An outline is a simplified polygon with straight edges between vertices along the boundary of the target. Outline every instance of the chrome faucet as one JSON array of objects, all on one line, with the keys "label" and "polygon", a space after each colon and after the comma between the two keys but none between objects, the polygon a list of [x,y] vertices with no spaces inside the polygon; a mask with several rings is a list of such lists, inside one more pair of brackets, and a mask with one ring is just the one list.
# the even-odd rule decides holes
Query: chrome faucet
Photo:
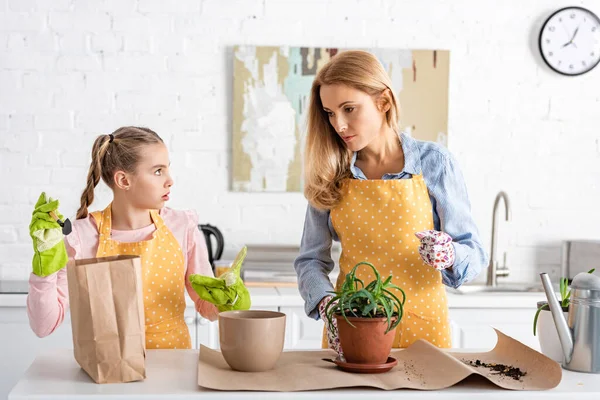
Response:
[{"label": "chrome faucet", "polygon": [[504,191],[500,191],[496,196],[493,208],[492,236],[491,243],[490,260],[488,268],[487,281],[487,286],[493,287],[497,287],[497,277],[505,277],[509,275],[509,270],[506,264],[506,252],[504,252],[504,261],[502,267],[498,267],[498,262],[496,259],[497,235],[497,220],[498,206],[501,199],[504,199],[505,209],[505,220],[510,222],[510,210],[508,196]]}]

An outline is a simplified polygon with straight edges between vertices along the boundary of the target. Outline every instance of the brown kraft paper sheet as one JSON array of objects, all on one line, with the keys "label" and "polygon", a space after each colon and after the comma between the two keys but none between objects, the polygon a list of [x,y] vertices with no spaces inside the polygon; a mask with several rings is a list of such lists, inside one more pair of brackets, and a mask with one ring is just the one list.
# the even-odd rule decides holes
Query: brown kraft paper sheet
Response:
[{"label": "brown kraft paper sheet", "polygon": [[[437,390],[453,386],[473,374],[480,375],[501,388],[515,390],[545,390],[554,388],[561,382],[562,370],[559,364],[549,358],[495,329],[498,339],[495,348],[488,352],[479,353],[471,352],[451,352],[437,348],[425,340],[419,340],[406,349],[393,349],[390,355],[398,360],[398,365],[388,372],[377,374],[364,374],[344,372],[338,369],[336,365],[322,360],[322,358],[334,358],[336,354],[333,350],[301,351],[284,351],[273,370],[253,373],[235,371],[230,368],[219,351],[201,345],[198,369],[198,385],[204,388],[226,391],[301,391],[356,387],[369,387],[387,390],[402,389]],[[518,380],[495,372],[489,368],[466,365],[477,360],[483,363],[496,363],[519,368],[526,374]]]}]

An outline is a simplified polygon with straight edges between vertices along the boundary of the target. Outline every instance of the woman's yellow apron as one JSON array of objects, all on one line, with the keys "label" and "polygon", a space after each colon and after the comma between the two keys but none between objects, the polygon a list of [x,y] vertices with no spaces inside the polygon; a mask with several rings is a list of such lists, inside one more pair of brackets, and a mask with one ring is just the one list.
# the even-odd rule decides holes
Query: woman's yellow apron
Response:
[{"label": "woman's yellow apron", "polygon": [[[446,293],[442,280],[441,273],[423,262],[418,251],[420,241],[414,236],[415,232],[433,229],[432,205],[422,173],[409,179],[387,180],[363,180],[349,179],[345,182],[343,200],[331,212],[332,224],[341,242],[340,273],[336,285],[336,291],[340,288],[346,275],[358,262],[365,261],[372,263],[377,269],[383,280],[392,274],[392,283],[403,289],[406,294],[406,300],[403,318],[397,328],[393,347],[406,347],[420,339],[424,339],[436,346],[446,348],[451,347],[451,340]],[[364,281],[365,285],[375,279],[370,267],[363,265],[357,271],[357,276]],[[327,348],[327,336],[323,335],[323,347]],[[394,290],[396,295],[401,299],[401,292]]]}]

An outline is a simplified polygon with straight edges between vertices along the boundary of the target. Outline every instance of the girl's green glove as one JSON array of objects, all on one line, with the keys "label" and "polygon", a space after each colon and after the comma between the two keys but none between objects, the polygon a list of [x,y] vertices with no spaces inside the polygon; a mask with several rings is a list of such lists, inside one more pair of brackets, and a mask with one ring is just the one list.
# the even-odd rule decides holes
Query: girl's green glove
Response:
[{"label": "girl's green glove", "polygon": [[247,253],[247,248],[245,245],[238,254],[230,270],[215,278],[198,274],[192,274],[189,278],[192,287],[201,299],[216,305],[220,312],[235,310],[248,310],[251,305],[250,295],[240,276],[241,267]]},{"label": "girl's green glove", "polygon": [[63,238],[62,227],[48,214],[53,211],[62,221],[64,218],[57,210],[60,202],[51,198],[47,198],[45,192],[42,192],[35,206],[29,228],[31,238],[33,242],[34,254],[32,264],[34,274],[43,277],[52,274],[66,266],[68,259],[67,253]]}]

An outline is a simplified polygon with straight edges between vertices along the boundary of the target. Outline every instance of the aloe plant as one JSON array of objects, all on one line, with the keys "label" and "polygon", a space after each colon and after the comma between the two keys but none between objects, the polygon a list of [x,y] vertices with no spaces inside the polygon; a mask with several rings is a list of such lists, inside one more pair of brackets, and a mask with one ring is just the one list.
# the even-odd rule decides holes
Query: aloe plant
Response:
[{"label": "aloe plant", "polygon": [[[560,280],[559,286],[561,298],[560,304],[562,308],[568,307],[570,303],[571,290],[568,290],[568,278],[562,277]],[[536,337],[536,331],[538,318],[541,311],[545,309],[550,309],[547,303],[538,308],[534,317],[533,326],[533,333]],[[590,274],[594,272],[595,268],[588,270]]]},{"label": "aloe plant", "polygon": [[[387,317],[386,333],[395,328],[400,322],[404,312],[403,308],[406,298],[405,292],[399,287],[391,283],[392,277],[391,275],[383,281],[375,266],[368,262],[360,262],[346,275],[342,286],[339,291],[330,291],[334,295],[325,306],[325,313],[329,322],[330,329],[334,330],[333,314],[341,314],[350,326],[355,327],[346,316],[369,318]],[[362,265],[369,266],[373,271],[376,278],[366,286],[363,281],[356,276],[356,271]],[[402,295],[402,301],[390,290],[396,288]]]}]

